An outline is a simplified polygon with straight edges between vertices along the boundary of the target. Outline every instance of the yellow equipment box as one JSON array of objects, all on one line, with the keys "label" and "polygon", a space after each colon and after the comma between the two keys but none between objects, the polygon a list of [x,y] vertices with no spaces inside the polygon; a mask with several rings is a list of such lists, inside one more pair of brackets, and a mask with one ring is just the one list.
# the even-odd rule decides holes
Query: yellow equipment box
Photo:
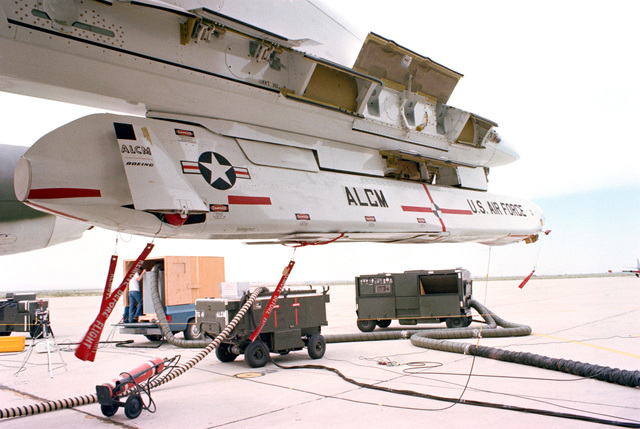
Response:
[{"label": "yellow equipment box", "polygon": [[0,337],[0,353],[11,352],[19,352],[24,350],[25,346],[25,336],[15,336],[13,337]]}]

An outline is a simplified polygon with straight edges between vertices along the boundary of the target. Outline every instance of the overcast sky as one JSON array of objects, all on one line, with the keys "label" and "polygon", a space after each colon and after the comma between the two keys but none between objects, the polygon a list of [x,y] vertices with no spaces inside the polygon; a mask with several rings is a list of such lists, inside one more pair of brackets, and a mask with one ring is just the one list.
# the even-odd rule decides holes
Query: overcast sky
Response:
[{"label": "overcast sky", "polygon": [[[349,279],[358,274],[414,269],[469,268],[473,275],[526,275],[536,266],[540,274],[599,272],[631,266],[640,255],[640,174],[638,170],[640,139],[638,128],[640,89],[640,32],[637,22],[640,6],[637,1],[549,1],[527,2],[501,1],[351,1],[332,2],[360,35],[371,30],[465,75],[448,103],[498,122],[501,135],[512,143],[522,157],[515,164],[491,170],[489,190],[493,193],[530,198],[544,209],[552,234],[534,245],[519,244],[495,248],[474,244],[389,245],[375,244],[339,244],[298,250],[292,281]],[[79,241],[21,255],[0,257],[0,291],[18,288],[103,287],[109,255],[115,250],[116,233],[93,229]],[[283,246],[247,246],[238,242],[158,240],[153,255],[182,254],[225,256],[228,280],[277,282],[292,252]],[[0,93],[2,143],[29,146],[43,134],[71,120],[97,110]],[[148,240],[127,236],[119,238],[118,253],[124,258],[134,258]]]}]

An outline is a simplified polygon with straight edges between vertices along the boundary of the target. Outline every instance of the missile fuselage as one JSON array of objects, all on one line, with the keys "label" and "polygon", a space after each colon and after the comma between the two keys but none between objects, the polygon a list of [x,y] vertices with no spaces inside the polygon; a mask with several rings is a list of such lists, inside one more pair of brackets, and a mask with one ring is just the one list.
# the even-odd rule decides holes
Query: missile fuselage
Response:
[{"label": "missile fuselage", "polygon": [[[457,188],[382,176],[385,164],[379,162],[380,176],[339,172],[319,167],[317,154],[312,149],[222,136],[199,126],[127,116],[104,114],[85,117],[60,128],[42,138],[19,163],[15,179],[17,197],[36,208],[73,219],[124,232],[160,237],[250,239],[286,241],[308,241],[325,240],[344,234],[341,240],[396,242],[476,242],[502,244],[519,241],[537,234],[541,227],[539,208],[527,201]],[[374,160],[359,156],[360,163],[373,171]],[[184,224],[178,225],[170,215],[182,216]]]}]

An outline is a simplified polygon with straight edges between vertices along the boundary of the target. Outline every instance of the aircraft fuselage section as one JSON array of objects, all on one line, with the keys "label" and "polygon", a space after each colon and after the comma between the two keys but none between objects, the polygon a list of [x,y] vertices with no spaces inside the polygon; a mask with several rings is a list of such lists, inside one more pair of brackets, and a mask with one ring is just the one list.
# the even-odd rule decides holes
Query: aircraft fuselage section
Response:
[{"label": "aircraft fuselage section", "polygon": [[[392,82],[309,55],[296,49],[295,42],[269,32],[256,30],[239,21],[233,22],[204,8],[193,11],[149,6],[146,2],[69,2],[69,9],[77,8],[75,17],[69,10],[62,16],[55,16],[56,7],[46,10],[38,0],[17,0],[0,4],[0,20],[6,23],[0,30],[0,52],[4,53],[0,67],[0,90],[158,117],[167,113],[212,118],[282,130],[378,150],[409,150],[429,159],[444,160],[473,168],[497,166],[514,161],[518,156],[493,131],[495,124],[450,106],[437,108],[447,101],[452,87],[443,92],[395,88]],[[442,71],[433,81],[459,79],[461,75],[414,54],[413,64],[424,62],[417,70]],[[417,72],[407,70],[411,74],[418,89]],[[382,43],[376,39],[370,46]]]}]

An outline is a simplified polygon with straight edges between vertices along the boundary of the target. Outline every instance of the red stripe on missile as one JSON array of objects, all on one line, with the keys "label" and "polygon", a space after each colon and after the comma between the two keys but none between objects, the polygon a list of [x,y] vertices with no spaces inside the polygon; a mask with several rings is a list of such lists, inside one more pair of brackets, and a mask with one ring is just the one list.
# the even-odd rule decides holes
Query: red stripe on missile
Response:
[{"label": "red stripe on missile", "polygon": [[231,204],[242,205],[272,205],[270,197],[262,197],[242,196],[238,196],[228,195],[228,204],[233,205]]},{"label": "red stripe on missile", "polygon": [[55,199],[76,198],[80,198],[101,197],[101,192],[97,189],[73,188],[43,188],[41,189],[32,189],[29,193],[27,199]]},{"label": "red stripe on missile", "polygon": [[[412,206],[401,206],[402,210],[406,212],[418,212],[429,213],[433,212],[433,209],[428,207]],[[471,210],[449,209],[440,209],[441,213],[447,214],[466,215],[471,215],[473,214]]]},{"label": "red stripe on missile", "polygon": [[199,174],[200,172],[199,166],[198,162],[186,161],[181,161],[181,165],[183,174]]},{"label": "red stripe on missile", "polygon": [[[438,209],[426,185],[424,184],[423,183],[424,190],[425,190],[432,205],[436,209]],[[434,213],[438,219],[442,227],[442,232],[446,232],[446,227],[443,220],[440,216],[435,210]]]},{"label": "red stripe on missile", "polygon": [[401,206],[403,211],[410,212],[424,212],[429,213],[433,211],[432,209],[427,207],[411,206]]},{"label": "red stripe on missile", "polygon": [[471,210],[448,209],[447,209],[441,209],[441,212],[445,214],[449,214],[466,215],[471,215],[473,214]]},{"label": "red stripe on missile", "polygon": [[89,220],[69,215],[69,214],[58,211],[36,204],[32,202],[25,202],[25,204],[29,206],[38,210],[42,211],[59,216],[60,216],[84,222],[86,222]]}]

